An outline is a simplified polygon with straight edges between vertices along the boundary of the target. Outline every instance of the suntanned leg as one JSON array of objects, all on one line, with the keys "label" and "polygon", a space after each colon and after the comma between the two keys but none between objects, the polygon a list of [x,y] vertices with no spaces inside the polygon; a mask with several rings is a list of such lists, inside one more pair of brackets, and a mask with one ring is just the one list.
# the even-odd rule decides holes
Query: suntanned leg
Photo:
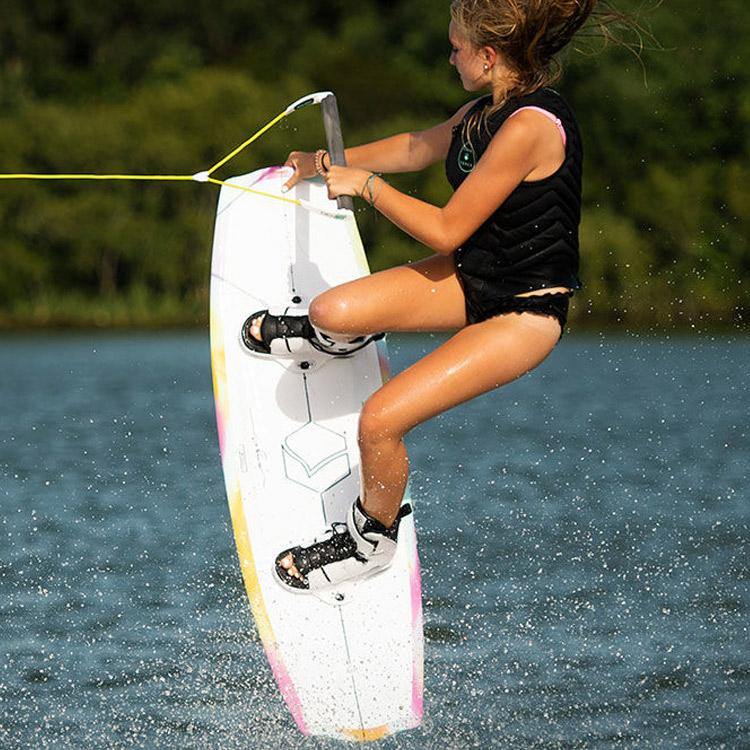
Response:
[{"label": "suntanned leg", "polygon": [[[388,269],[329,289],[317,296],[311,303],[309,310],[310,321],[321,329],[354,337],[386,331],[431,331],[456,330],[466,326],[465,305],[463,292],[456,274],[453,257],[444,255],[434,255],[420,261]],[[250,334],[260,340],[260,326],[264,316],[258,316],[251,325]]]},{"label": "suntanned leg", "polygon": [[[554,317],[525,313],[509,313],[464,328],[435,350],[387,382],[366,401],[360,417],[359,438],[364,494],[362,500],[365,511],[389,527],[394,521],[402,501],[408,475],[408,460],[403,438],[413,427],[455,406],[516,379],[541,363],[553,349],[560,335],[560,325]],[[291,554],[281,564],[293,574],[298,575]]]}]

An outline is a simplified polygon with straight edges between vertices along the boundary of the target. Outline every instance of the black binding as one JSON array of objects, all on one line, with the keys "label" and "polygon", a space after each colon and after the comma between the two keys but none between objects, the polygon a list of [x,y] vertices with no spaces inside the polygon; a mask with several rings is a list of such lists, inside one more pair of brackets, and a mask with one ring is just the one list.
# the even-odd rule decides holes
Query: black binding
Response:
[{"label": "black binding", "polygon": [[[358,346],[345,352],[335,352],[326,347],[325,343],[319,341],[307,315],[274,315],[265,310],[259,310],[248,317],[242,327],[241,336],[243,343],[247,348],[255,352],[265,354],[271,354],[271,341],[276,338],[302,338],[308,340],[315,349],[331,356],[349,356],[357,352],[372,342],[383,338],[386,333],[380,333],[369,336],[363,336],[353,340],[352,343],[363,342]],[[252,321],[262,315],[264,316],[260,331],[261,335],[261,340],[256,339],[250,332]],[[329,339],[330,345],[335,345],[334,341]]]},{"label": "black binding", "polygon": [[[260,310],[248,317],[242,327],[241,335],[244,345],[253,351],[265,354],[271,354],[270,344],[273,339],[297,337],[312,341],[315,337],[315,333],[310,323],[307,315],[300,316],[286,315],[275,316],[271,314],[266,310]],[[252,321],[262,315],[264,316],[260,331],[261,335],[261,340],[256,339],[250,332]]]},{"label": "black binding", "polygon": [[[349,557],[353,557],[364,563],[365,559],[358,553],[356,543],[349,532],[346,523],[334,522],[331,527],[332,532],[329,538],[305,547],[298,546],[285,550],[277,556],[275,563],[276,571],[283,583],[294,588],[307,590],[310,586],[306,579],[306,575],[313,570]],[[290,553],[292,554],[294,565],[302,576],[301,580],[287,571],[281,564],[281,560]]]},{"label": "black binding", "polygon": [[[286,585],[296,589],[309,590],[309,584],[306,578],[307,574],[313,570],[352,557],[363,563],[367,561],[357,549],[357,545],[350,533],[346,523],[334,522],[330,529],[331,533],[329,537],[307,547],[297,546],[285,550],[276,557],[275,568],[280,580]],[[390,527],[386,527],[379,521],[368,514],[361,505],[361,501],[358,497],[356,502],[366,519],[365,524],[359,533],[376,532],[396,540],[400,523],[402,519],[412,513],[412,508],[409,502],[400,507],[396,520]],[[290,553],[292,554],[293,564],[301,575],[301,579],[291,574],[281,564],[281,560]]]}]

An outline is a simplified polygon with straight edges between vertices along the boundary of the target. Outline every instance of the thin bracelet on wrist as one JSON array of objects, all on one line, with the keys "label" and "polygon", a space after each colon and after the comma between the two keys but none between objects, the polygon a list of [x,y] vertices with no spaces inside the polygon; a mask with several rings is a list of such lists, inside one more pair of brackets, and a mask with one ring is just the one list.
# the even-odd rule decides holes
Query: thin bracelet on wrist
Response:
[{"label": "thin bracelet on wrist", "polygon": [[[382,184],[377,192],[377,196],[373,194],[373,183],[375,179],[379,177],[382,182],[382,176],[378,173],[373,172],[369,176],[363,186],[360,196],[365,200],[373,207],[375,207],[377,199],[382,189]],[[365,191],[367,191],[368,197],[365,196]]]},{"label": "thin bracelet on wrist", "polygon": [[378,187],[377,191],[374,197],[372,204],[375,207],[383,187],[383,185],[387,184],[383,177],[379,174],[380,179],[380,183]]},{"label": "thin bracelet on wrist", "polygon": [[367,202],[368,202],[365,192],[369,191],[371,196],[371,191],[369,187],[371,180],[375,177],[375,173],[370,173],[363,184],[361,188],[358,192],[358,196]]}]

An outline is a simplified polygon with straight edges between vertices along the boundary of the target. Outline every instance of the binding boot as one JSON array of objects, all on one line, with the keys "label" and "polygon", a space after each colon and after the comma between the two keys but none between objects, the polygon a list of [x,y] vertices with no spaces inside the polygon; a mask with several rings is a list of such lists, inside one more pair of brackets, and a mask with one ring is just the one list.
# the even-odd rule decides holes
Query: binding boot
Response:
[{"label": "binding boot", "polygon": [[[349,510],[346,523],[336,522],[326,531],[323,537],[306,546],[297,546],[283,551],[275,559],[274,576],[285,589],[298,593],[311,593],[331,587],[349,579],[368,577],[388,567],[394,558],[397,546],[398,529],[402,518],[410,514],[412,510],[409,504],[403,505],[391,527],[386,528],[381,522],[367,514],[358,497]],[[298,578],[289,572],[280,562],[290,554],[302,578]]]},{"label": "binding boot", "polygon": [[[305,351],[307,346],[333,356],[351,356],[372,342],[383,338],[385,334],[381,333],[368,336],[361,336],[351,339],[335,334],[330,334],[317,328],[311,323],[307,314],[296,315],[276,314],[268,310],[261,310],[248,317],[242,327],[241,335],[243,344],[253,352],[273,356],[286,356]],[[260,339],[255,338],[250,330],[254,320],[264,315],[260,330]]]}]

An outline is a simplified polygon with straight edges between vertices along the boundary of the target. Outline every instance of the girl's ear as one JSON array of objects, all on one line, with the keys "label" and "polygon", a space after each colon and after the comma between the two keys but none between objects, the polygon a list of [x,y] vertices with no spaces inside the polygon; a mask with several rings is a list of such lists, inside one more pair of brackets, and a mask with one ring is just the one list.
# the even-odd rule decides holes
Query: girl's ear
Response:
[{"label": "girl's ear", "polygon": [[493,48],[489,46],[485,46],[480,49],[480,55],[484,64],[486,64],[490,69],[494,66],[498,59],[498,55],[497,51]]}]

